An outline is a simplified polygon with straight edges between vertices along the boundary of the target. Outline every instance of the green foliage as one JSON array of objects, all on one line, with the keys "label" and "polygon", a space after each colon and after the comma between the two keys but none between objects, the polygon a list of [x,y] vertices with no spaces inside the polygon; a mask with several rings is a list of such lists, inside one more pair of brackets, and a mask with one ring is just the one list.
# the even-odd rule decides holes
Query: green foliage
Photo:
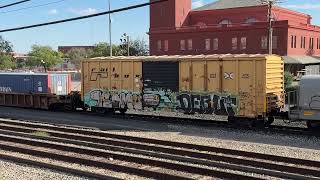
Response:
[{"label": "green foliage", "polygon": [[[145,56],[149,54],[148,46],[146,42],[143,40],[136,39],[136,40],[130,42],[130,55],[133,56]],[[110,45],[107,43],[100,43],[98,44],[97,44],[93,51],[91,55],[91,57],[103,57],[110,56]],[[113,56],[126,56],[128,55],[127,48],[126,46],[117,45],[113,45],[112,48],[113,52]]]},{"label": "green foliage", "polygon": [[92,50],[88,50],[76,48],[75,49],[71,49],[65,56],[71,60],[69,61],[77,67],[75,68],[79,70],[81,66],[81,61],[84,59],[88,58],[92,56],[93,52]]},{"label": "green foliage", "polygon": [[14,63],[13,58],[11,55],[7,55],[1,54],[0,57],[0,70],[4,70],[11,69],[15,68],[16,64]]},{"label": "green foliage", "polygon": [[[149,52],[147,43],[142,39],[140,40],[141,39],[138,39],[134,40],[134,41],[130,43],[130,55],[133,56],[145,56],[149,55]],[[125,55],[127,55],[127,51],[126,54],[122,54]]]},{"label": "green foliage", "polygon": [[55,51],[50,47],[49,46],[45,46],[33,45],[32,48],[31,52],[27,55],[29,55],[28,61],[27,59],[26,65],[29,67],[38,67],[42,66],[45,70],[46,71],[53,66],[63,62],[62,57],[62,53]]},{"label": "green foliage", "polygon": [[25,68],[26,64],[25,60],[23,59],[17,59],[16,62],[16,68],[19,69]]},{"label": "green foliage", "polygon": [[292,86],[293,80],[293,75],[289,72],[286,71],[284,75],[284,82],[286,90],[287,88]]},{"label": "green foliage", "polygon": [[9,41],[4,40],[2,36],[0,36],[0,53],[3,54],[7,54],[13,52],[12,45]]},{"label": "green foliage", "polygon": [[[107,43],[98,43],[93,50],[92,55],[91,53],[91,57],[103,57],[110,56],[110,45]],[[121,56],[121,52],[120,52],[121,50],[119,46],[115,45],[113,45],[112,48],[113,52],[113,56]]]}]

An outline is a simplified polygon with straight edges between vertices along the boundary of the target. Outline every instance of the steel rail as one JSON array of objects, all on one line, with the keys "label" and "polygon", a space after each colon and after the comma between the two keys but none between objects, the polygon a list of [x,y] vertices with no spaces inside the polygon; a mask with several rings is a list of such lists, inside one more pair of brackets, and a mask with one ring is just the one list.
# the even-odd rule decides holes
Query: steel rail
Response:
[{"label": "steel rail", "polygon": [[50,137],[41,137],[29,134],[10,131],[4,131],[0,130],[0,134],[5,134],[7,135],[35,139],[67,144],[71,144],[80,146],[84,146],[92,148],[105,150],[109,150],[117,152],[122,152],[147,156],[150,156],[158,158],[172,160],[180,162],[185,162],[187,163],[203,165],[211,167],[216,167],[226,169],[236,170],[237,171],[248,172],[282,178],[297,179],[314,179],[312,178],[299,175],[287,173],[274,170],[263,169],[259,169],[252,167],[241,165],[237,165],[228,163],[224,163],[193,158],[181,156],[158,153],[150,151],[135,149],[115,146],[109,145],[98,144],[89,142],[78,141],[60,138]]},{"label": "steel rail", "polygon": [[[204,151],[215,153],[218,153],[244,157],[253,158],[264,160],[275,161],[279,162],[309,166],[320,168],[320,162],[316,161],[278,156],[258,153],[235,150],[215,147],[199,145],[168,141],[128,136],[123,135],[119,135],[103,132],[72,128],[62,127],[63,126],[58,127],[53,125],[42,124],[30,122],[25,122],[6,120],[0,120],[0,123],[10,124],[11,125],[22,126],[32,128],[39,128],[63,132],[85,135],[90,137],[83,137],[71,135],[65,135],[69,137],[67,138],[88,141],[96,142],[104,144],[108,144],[121,145],[121,144],[125,145],[124,142],[118,142],[112,139],[117,139],[126,141],[130,141],[131,143],[127,142],[128,147],[143,149],[143,148],[151,150],[149,146],[141,144],[135,144],[131,142],[140,142],[159,145],[168,146],[193,150]],[[175,153],[173,149],[158,147],[157,151],[162,151],[168,153]],[[58,137],[63,137],[63,135],[56,132],[47,132],[52,135]],[[203,158],[207,157],[200,154],[194,153],[194,155],[200,155],[195,158]],[[110,138],[112,140],[106,139],[99,139],[94,137]]]},{"label": "steel rail", "polygon": [[[301,168],[291,167],[272,163],[256,161],[237,158],[228,157],[219,155],[215,155],[183,150],[179,150],[162,147],[156,147],[138,144],[135,144],[127,142],[120,142],[109,140],[106,143],[102,138],[102,142],[97,139],[88,137],[78,138],[79,136],[60,133],[59,136],[60,138],[77,139],[81,141],[84,138],[89,142],[93,142],[100,141],[97,143],[103,143],[94,146],[99,146],[106,149],[113,150],[115,146],[125,151],[124,147],[138,149],[149,150],[149,151],[165,153],[180,156],[185,156],[195,158],[205,159],[207,160],[219,162],[231,163],[239,166],[240,165],[248,167],[249,166],[256,168],[269,169],[269,170],[286,172],[291,173],[298,173],[306,175],[313,175],[317,176],[319,172],[312,170]],[[17,131],[21,132],[21,129],[25,133],[31,133],[35,131],[31,129],[24,129],[20,127],[15,127],[3,128],[7,126],[3,125],[2,124],[2,128],[0,125],[0,129],[4,129],[13,131]],[[52,137],[56,137],[57,134],[49,131],[41,131],[46,132]],[[247,171],[252,171],[252,169],[248,168]],[[285,174],[281,175],[284,176]],[[222,164],[217,164],[220,165]]]},{"label": "steel rail", "polygon": [[0,159],[21,164],[43,168],[53,170],[64,173],[71,174],[77,176],[91,178],[95,179],[114,180],[120,180],[119,178],[108,176],[80,170],[63,166],[60,166],[32,160],[28,159],[20,158],[8,155],[0,154]]},{"label": "steel rail", "polygon": [[96,161],[78,157],[69,156],[51,152],[46,152],[38,150],[26,148],[10,145],[1,144],[1,141],[0,144],[0,149],[8,151],[16,152],[24,154],[26,154],[43,158],[47,158],[64,162],[81,164],[84,165],[92,167],[96,167],[111,170],[116,172],[120,172],[124,173],[133,174],[144,177],[160,179],[180,179],[189,180],[192,178],[178,176],[169,174],[166,174],[158,172],[141,169],[137,168],[129,167],[121,165],[113,164],[105,162]]}]

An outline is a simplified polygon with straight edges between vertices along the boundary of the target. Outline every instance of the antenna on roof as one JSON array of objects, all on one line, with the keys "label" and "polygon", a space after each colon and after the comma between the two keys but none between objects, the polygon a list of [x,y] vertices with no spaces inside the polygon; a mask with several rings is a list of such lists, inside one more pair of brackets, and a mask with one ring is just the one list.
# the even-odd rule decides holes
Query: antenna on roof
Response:
[{"label": "antenna on roof", "polygon": [[268,33],[269,31],[268,36],[268,44],[269,54],[273,54],[273,30],[272,23],[274,19],[273,20],[272,9],[275,4],[278,4],[284,2],[281,0],[260,0],[262,4],[268,5]]}]

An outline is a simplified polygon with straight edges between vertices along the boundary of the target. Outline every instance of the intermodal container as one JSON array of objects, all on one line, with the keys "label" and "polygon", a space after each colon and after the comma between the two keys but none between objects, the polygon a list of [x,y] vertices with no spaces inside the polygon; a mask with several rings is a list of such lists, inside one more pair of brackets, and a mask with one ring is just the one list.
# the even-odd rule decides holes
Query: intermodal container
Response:
[{"label": "intermodal container", "polygon": [[71,89],[71,76],[67,74],[43,74],[37,73],[33,74],[29,73],[0,73],[0,92],[24,93],[41,93],[61,95],[66,95],[70,93]]}]

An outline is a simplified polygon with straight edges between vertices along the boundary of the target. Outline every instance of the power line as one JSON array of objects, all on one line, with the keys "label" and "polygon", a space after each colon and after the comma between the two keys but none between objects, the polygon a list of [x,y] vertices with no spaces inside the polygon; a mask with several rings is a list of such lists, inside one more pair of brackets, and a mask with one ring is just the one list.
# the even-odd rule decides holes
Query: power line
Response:
[{"label": "power line", "polygon": [[20,1],[13,3],[1,6],[0,5],[0,9],[4,8],[9,7],[20,4],[31,1],[32,0],[23,0],[21,1]]},{"label": "power line", "polygon": [[25,26],[14,28],[0,30],[0,33],[4,32],[8,32],[21,30],[28,29],[45,26],[57,24],[68,22],[85,19],[106,15],[111,13],[115,13],[125,11],[138,8],[147,6],[167,1],[169,0],[154,0],[154,1],[147,3],[140,4],[127,7],[113,10],[99,13],[83,16],[72,18],[61,20],[44,23],[37,24],[33,25]]},{"label": "power line", "polygon": [[25,10],[30,9],[41,7],[46,6],[53,4],[61,3],[62,2],[67,1],[65,0],[58,0],[60,1],[55,1],[47,3],[35,5],[34,6],[30,6],[22,8],[12,10],[6,11],[1,11],[0,14],[4,14],[14,12]]}]

